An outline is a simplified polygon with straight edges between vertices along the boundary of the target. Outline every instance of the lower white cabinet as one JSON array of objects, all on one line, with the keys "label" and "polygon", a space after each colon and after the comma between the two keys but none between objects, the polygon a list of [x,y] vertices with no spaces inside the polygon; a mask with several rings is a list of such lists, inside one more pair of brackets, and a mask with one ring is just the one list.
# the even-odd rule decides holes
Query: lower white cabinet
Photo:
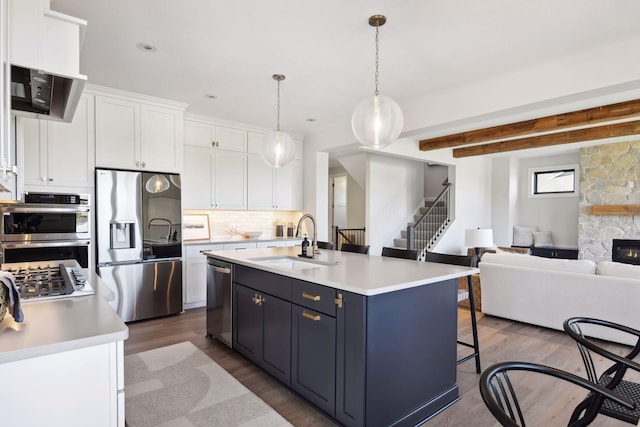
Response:
[{"label": "lower white cabinet", "polygon": [[200,251],[206,251],[223,250],[223,244],[212,244],[185,246],[186,259],[185,266],[185,285],[184,308],[187,309],[204,306],[206,305],[206,277],[207,257]]},{"label": "lower white cabinet", "polygon": [[5,392],[0,392],[1,406],[6,409],[2,412],[2,425],[11,426],[77,426],[124,427],[124,360],[123,343],[119,341],[105,344],[0,364],[0,375]]},{"label": "lower white cabinet", "polygon": [[257,242],[257,247],[260,248],[286,247],[301,245],[302,239],[299,239],[295,240],[285,240],[271,241],[267,241]]}]

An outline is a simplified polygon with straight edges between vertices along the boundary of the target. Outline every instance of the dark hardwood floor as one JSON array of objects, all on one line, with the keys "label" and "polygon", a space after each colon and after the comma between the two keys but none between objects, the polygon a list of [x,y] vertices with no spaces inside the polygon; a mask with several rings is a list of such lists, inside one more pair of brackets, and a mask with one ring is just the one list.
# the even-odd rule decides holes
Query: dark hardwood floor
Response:
[{"label": "dark hardwood floor", "polygon": [[[159,347],[189,340],[295,426],[334,426],[333,422],[236,352],[217,341],[205,337],[205,308],[199,308],[174,316],[128,324],[130,336],[125,343],[125,356]],[[584,377],[584,370],[577,347],[570,338],[561,332],[479,314],[478,320],[482,365],[483,369],[494,363],[509,360],[526,361],[550,365]],[[480,375],[475,373],[475,363],[471,360],[457,366],[457,381],[460,391],[461,400],[423,425],[423,427],[455,427],[472,426],[481,427],[498,425],[485,406],[479,393],[478,382]],[[526,379],[527,393],[524,406],[530,405],[537,426],[553,426],[566,425],[567,408],[575,406],[584,395],[583,391],[541,381]],[[459,309],[459,337],[468,342],[472,341],[468,309]],[[594,425],[607,427],[624,425],[623,423],[599,415]],[[468,348],[459,345],[459,355],[468,354]],[[611,345],[610,349],[620,351],[622,346]],[[600,364],[607,363],[601,359],[595,362]]]}]

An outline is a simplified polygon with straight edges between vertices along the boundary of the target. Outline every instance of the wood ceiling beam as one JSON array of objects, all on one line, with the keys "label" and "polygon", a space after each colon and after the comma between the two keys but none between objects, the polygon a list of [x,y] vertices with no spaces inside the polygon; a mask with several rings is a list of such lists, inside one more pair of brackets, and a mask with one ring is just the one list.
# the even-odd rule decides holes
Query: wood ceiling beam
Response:
[{"label": "wood ceiling beam", "polygon": [[640,99],[630,101],[561,114],[509,124],[497,126],[428,139],[420,141],[419,147],[421,151],[425,151],[444,148],[448,148],[500,139],[517,137],[542,132],[547,132],[594,124],[640,116]]},{"label": "wood ceiling beam", "polygon": [[634,121],[573,130],[537,136],[515,139],[492,143],[453,149],[453,157],[457,158],[499,153],[504,152],[543,147],[602,139],[616,137],[640,134],[640,121]]}]

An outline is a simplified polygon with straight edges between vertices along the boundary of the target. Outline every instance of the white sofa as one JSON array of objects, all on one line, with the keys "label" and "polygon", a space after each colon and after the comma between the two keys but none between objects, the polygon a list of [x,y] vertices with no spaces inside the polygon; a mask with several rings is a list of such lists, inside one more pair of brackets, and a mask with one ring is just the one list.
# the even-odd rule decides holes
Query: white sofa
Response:
[{"label": "white sofa", "polygon": [[[604,261],[597,265],[591,261],[542,258],[528,255],[501,253],[485,253],[479,263],[483,313],[555,329],[562,330],[564,320],[576,316],[597,318],[622,324],[640,330],[640,266]],[[632,337],[626,334],[595,327],[584,332],[595,337],[626,344],[633,344]]]}]

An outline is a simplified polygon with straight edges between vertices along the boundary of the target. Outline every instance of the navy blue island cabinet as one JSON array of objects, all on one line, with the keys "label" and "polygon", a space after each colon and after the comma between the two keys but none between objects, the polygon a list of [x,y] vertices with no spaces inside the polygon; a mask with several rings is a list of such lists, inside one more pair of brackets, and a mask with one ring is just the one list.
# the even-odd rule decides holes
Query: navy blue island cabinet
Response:
[{"label": "navy blue island cabinet", "polygon": [[340,424],[347,426],[415,426],[443,410],[459,399],[456,374],[457,298],[457,278],[371,296],[362,295],[237,264],[234,268],[233,291],[233,348],[251,360]]}]

